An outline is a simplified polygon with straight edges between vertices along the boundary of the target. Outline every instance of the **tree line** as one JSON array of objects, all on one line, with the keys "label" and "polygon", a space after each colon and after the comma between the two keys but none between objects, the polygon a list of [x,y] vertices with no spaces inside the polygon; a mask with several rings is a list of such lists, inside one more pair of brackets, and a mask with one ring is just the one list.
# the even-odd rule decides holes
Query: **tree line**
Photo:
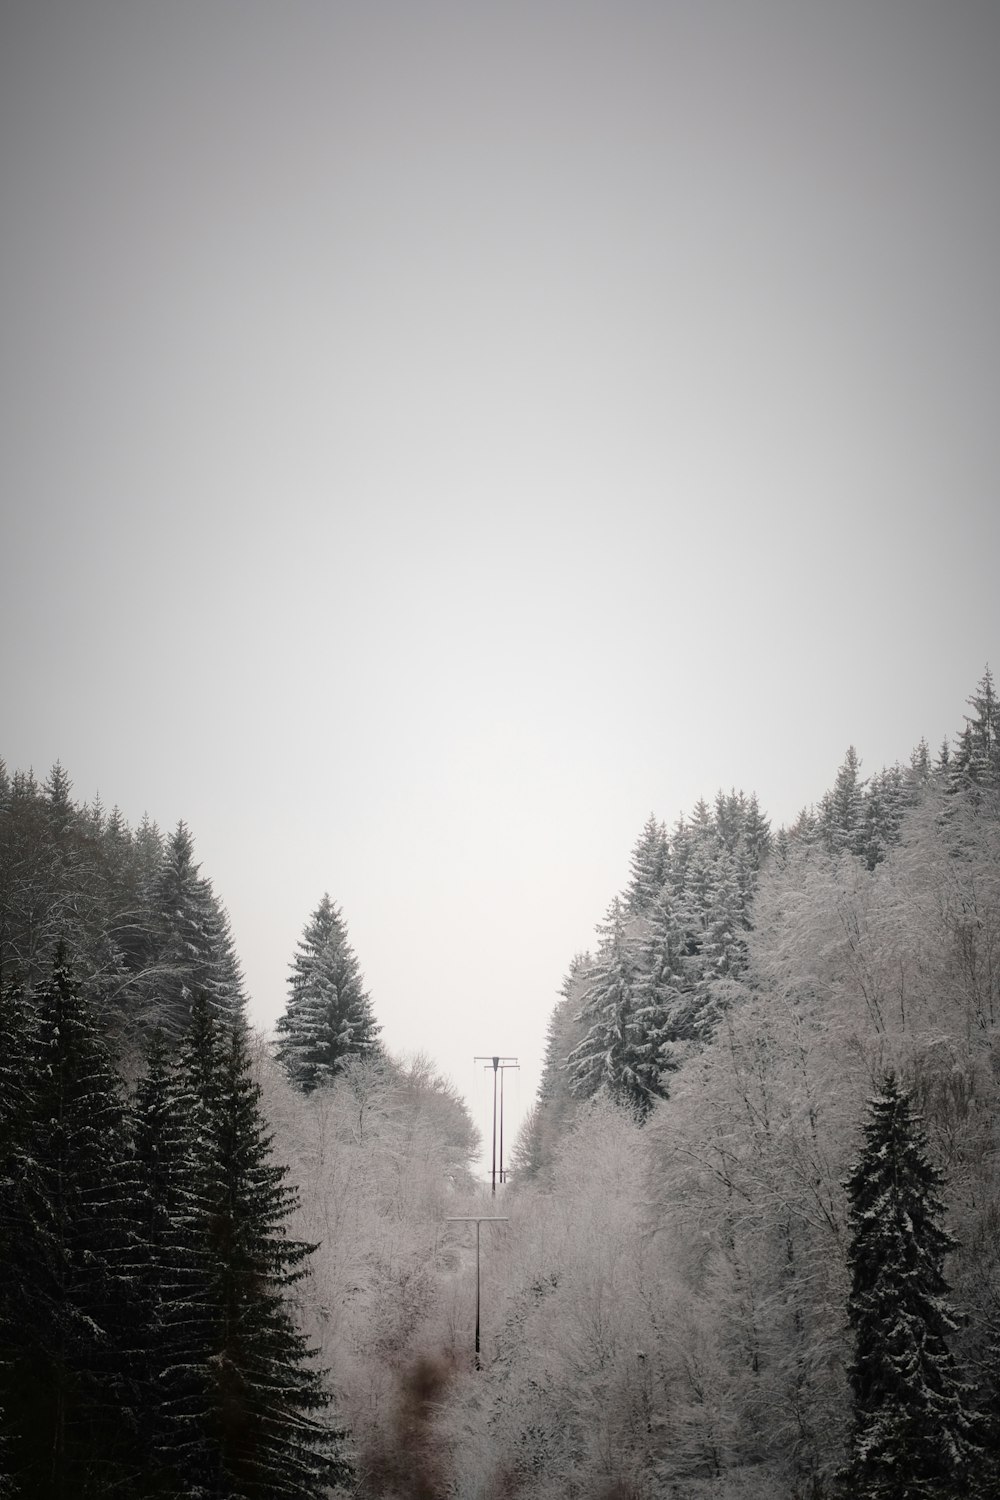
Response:
[{"label": "tree line", "polygon": [[[683,1497],[994,1495],[1000,1427],[1000,1079],[994,1062],[1000,987],[1000,712],[988,669],[971,698],[964,730],[933,759],[922,741],[908,763],[863,781],[858,755],[850,750],[830,791],[786,829],[766,833],[755,870],[738,832],[751,800],[731,793],[668,832],[651,818],[634,846],[629,886],[614,899],[596,954],[574,959],[552,1018],[542,1091],[516,1150],[517,1178],[504,1203],[512,1224],[497,1271],[504,1320],[487,1422],[471,1418],[482,1452],[491,1438],[498,1493]],[[736,945],[717,942],[719,895],[738,866],[753,871],[753,892],[737,912]],[[720,868],[716,879],[690,879],[692,840],[702,869]],[[677,936],[656,947],[669,910]]]},{"label": "tree line", "polygon": [[16,1495],[61,1497],[97,1495],[257,1497],[318,1495],[337,1471],[337,1432],[322,1417],[330,1397],[285,1298],[313,1247],[288,1237],[285,1225],[297,1205],[284,1168],[274,1163],[242,1022],[217,1019],[204,992],[194,996],[188,1030],[173,1051],[157,1028],[135,1087],[127,1091],[95,1013],[60,949],[50,974],[25,998],[15,986],[5,987],[0,998],[0,1054],[4,1058],[0,1113],[0,1258],[6,1268],[0,1292],[0,1406],[3,1412],[2,1464]]},{"label": "tree line", "polygon": [[[330,1336],[337,1302],[363,1300],[365,1333],[386,1355],[398,1349],[402,1326],[419,1318],[420,1289],[431,1277],[416,1222],[442,1216],[439,1194],[466,1183],[478,1140],[464,1104],[423,1058],[400,1064],[387,1054],[341,910],[325,894],[307,922],[292,959],[287,1005],[273,1045],[254,1035],[227,912],[196,860],[191,832],[183,822],[167,837],[147,818],[132,831],[118,810],[74,802],[68,775],[58,763],[43,782],[0,766],[0,1265],[0,1494],[24,1496],[304,1497],[356,1490],[358,1444],[374,1455],[376,1444],[359,1413],[346,1432],[342,1342]],[[342,1172],[332,1202],[328,1180],[343,1146],[378,1165],[358,1175],[360,1198]],[[376,1232],[358,1238],[362,1199]],[[307,1203],[291,1181],[289,1160],[310,1189]]]},{"label": "tree line", "polygon": [[[386,1052],[341,909],[323,895],[292,957],[287,1004],[273,1044],[254,1037],[225,912],[195,863],[189,831],[126,830],[118,814],[72,805],[66,775],[0,777],[0,955],[3,1001],[0,1248],[15,1270],[0,1299],[1,1474],[12,1493],[250,1495],[458,1496],[465,1500],[823,1500],[994,1495],[1000,1435],[1000,1078],[994,1061],[1000,994],[1000,712],[988,669],[954,740],[866,778],[851,748],[827,793],[777,831],[753,797],[731,790],[667,827],[651,815],[633,847],[628,884],[611,902],[593,953],[574,958],[552,1014],[542,1086],[499,1206],[469,1176],[477,1140],[462,1101],[424,1059],[401,1064]],[[466,1232],[453,1215],[502,1212],[482,1250],[483,1368],[471,1361],[474,1268]]]}]

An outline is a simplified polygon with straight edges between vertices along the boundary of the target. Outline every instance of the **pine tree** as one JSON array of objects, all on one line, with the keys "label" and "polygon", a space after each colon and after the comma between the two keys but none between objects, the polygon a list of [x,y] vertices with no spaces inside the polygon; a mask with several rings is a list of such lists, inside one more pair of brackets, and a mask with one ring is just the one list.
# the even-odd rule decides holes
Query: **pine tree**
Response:
[{"label": "pine tree", "polygon": [[27,1308],[26,1289],[16,1271],[21,1255],[18,1242],[24,1228],[24,1187],[31,1159],[29,1146],[30,1106],[31,1017],[20,986],[5,984],[0,976],[0,1267],[4,1268],[0,1284],[0,1496],[11,1495],[14,1452],[5,1415],[6,1391],[14,1330],[23,1321]]},{"label": "pine tree", "polygon": [[292,965],[286,1009],[276,1025],[279,1035],[277,1054],[294,1082],[306,1092],[332,1080],[349,1056],[371,1056],[379,1051],[378,1026],[362,977],[359,962],[349,942],[346,924],[339,908],[325,894],[306,926]]},{"label": "pine tree", "polygon": [[[811,847],[816,844],[821,835],[820,817],[812,805],[801,809],[788,831],[789,842],[804,848]],[[825,808],[821,808],[821,812],[825,812]]]},{"label": "pine tree", "polygon": [[669,845],[665,827],[651,813],[632,851],[630,859],[630,878],[625,894],[625,903],[628,911],[639,913],[651,905],[667,877],[669,868]]},{"label": "pine tree", "polygon": [[741,848],[745,861],[755,877],[758,873],[771,848],[772,840],[769,818],[761,811],[756,794],[751,794],[747,808],[743,829]]},{"label": "pine tree", "polygon": [[724,849],[714,864],[712,885],[709,892],[705,918],[705,936],[703,951],[707,975],[714,977],[734,977],[742,971],[746,958],[746,923],[736,870],[729,854]]},{"label": "pine tree", "polygon": [[662,1017],[655,999],[644,986],[635,945],[625,932],[625,913],[619,898],[614,898],[602,930],[604,940],[596,958],[577,1019],[587,1023],[587,1033],[566,1059],[574,1094],[587,1098],[600,1091],[646,1115],[656,1097],[664,1097]]},{"label": "pine tree", "polygon": [[329,1401],[305,1340],[295,1327],[287,1299],[287,1289],[305,1273],[305,1262],[315,1247],[286,1237],[285,1223],[297,1207],[297,1194],[286,1182],[286,1169],[274,1163],[242,1026],[217,1027],[204,997],[199,995],[171,1089],[164,1087],[159,1063],[148,1075],[138,1150],[157,1137],[170,1145],[156,1213],[162,1248],[159,1289],[160,1385],[164,1402],[155,1458],[170,1481],[209,1500],[301,1500],[320,1495],[341,1467],[335,1433],[318,1417]]},{"label": "pine tree", "polygon": [[47,887],[49,946],[45,956],[47,963],[51,963],[57,944],[64,943],[73,954],[75,972],[81,981],[106,967],[109,954],[99,877],[98,842],[88,810],[75,805],[71,798],[72,783],[61,763],[56,761],[42,787],[42,805],[44,824],[44,857],[47,867]]},{"label": "pine tree", "polygon": [[946,1339],[957,1325],[948,1302],[942,1263],[956,1243],[943,1226],[944,1207],[939,1195],[943,1175],[927,1160],[925,1135],[908,1097],[890,1071],[871,1102],[862,1154],[847,1183],[851,1222],[849,1319],[855,1335],[855,1354],[849,1371],[854,1415],[851,1449],[846,1478],[853,1500],[914,1500],[918,1498],[969,1495],[980,1456],[968,1407],[969,1389],[960,1382]]},{"label": "pine tree", "polygon": [[719,840],[729,854],[734,855],[742,839],[748,811],[747,800],[742,790],[738,794],[733,787],[728,795],[720,789],[716,795],[714,807],[714,827]]},{"label": "pine tree", "polygon": [[955,772],[967,784],[977,787],[1000,788],[1000,704],[988,664],[975,692],[967,700],[974,713],[966,716],[965,728],[959,737],[959,746],[956,758]]},{"label": "pine tree", "polygon": [[903,812],[906,804],[908,790],[902,769],[898,765],[884,769],[871,777],[863,803],[856,850],[863,858],[868,868],[873,869],[885,859],[890,849],[898,843]]},{"label": "pine tree", "polygon": [[690,1039],[693,1033],[689,1025],[691,1008],[699,1005],[687,975],[687,934],[684,923],[679,919],[670,889],[664,886],[649,914],[641,948],[639,985],[645,1005],[655,1013],[659,1044],[660,1086],[665,1095],[667,1087],[664,1074],[678,1067],[677,1045]]},{"label": "pine tree", "polygon": [[156,1029],[148,1045],[145,1071],[136,1088],[131,1111],[132,1142],[138,1187],[134,1208],[135,1250],[131,1269],[135,1318],[131,1352],[144,1418],[140,1427],[151,1494],[173,1494],[180,1488],[185,1457],[198,1448],[197,1417],[204,1414],[191,1375],[192,1362],[203,1355],[210,1339],[204,1322],[210,1271],[207,1255],[201,1248],[204,1205],[196,1191],[197,1174],[191,1170],[191,1140],[206,1130],[207,1121],[198,1100],[194,1113],[176,1088],[162,1031]]},{"label": "pine tree", "polygon": [[227,917],[209,882],[195,861],[192,835],[182,820],[167,844],[151,891],[155,932],[151,979],[155,980],[151,1021],[162,1027],[167,1037],[176,1041],[187,1029],[195,994],[205,994],[214,1013],[226,1021],[244,1017],[246,999]]},{"label": "pine tree", "polygon": [[911,752],[908,777],[912,786],[918,790],[924,788],[931,779],[933,772],[929,747],[926,737],[922,736],[918,743]]},{"label": "pine tree", "polygon": [[220,1343],[213,1365],[216,1428],[223,1467],[248,1500],[265,1500],[321,1494],[338,1465],[330,1462],[331,1429],[316,1419],[330,1401],[305,1339],[296,1329],[286,1299],[286,1289],[306,1274],[305,1262],[316,1246],[286,1238],[285,1224],[298,1206],[297,1192],[286,1183],[287,1169],[272,1162],[271,1140],[260,1111],[260,1088],[252,1079],[243,1029],[232,1027],[225,1043],[219,1082],[213,1233],[222,1260]]},{"label": "pine tree", "polygon": [[40,788],[32,772],[14,771],[0,825],[0,973],[8,980],[14,975],[27,986],[50,969],[54,945],[50,916],[52,897],[48,822]]},{"label": "pine tree", "polygon": [[820,810],[820,830],[827,848],[832,854],[861,853],[863,813],[863,783],[860,777],[860,760],[853,745],[848,747],[844,761],[838,772],[832,790],[822,798]]},{"label": "pine tree", "polygon": [[66,1497],[129,1490],[136,1469],[136,1400],[126,1349],[130,1311],[127,1257],[133,1180],[129,1163],[122,1086],[85,998],[60,953],[50,979],[34,992],[35,1019],[22,1037],[28,1093],[13,1142],[17,1181],[6,1178],[4,1197],[6,1256],[0,1302],[0,1403],[5,1410],[13,1466],[22,1496]]}]

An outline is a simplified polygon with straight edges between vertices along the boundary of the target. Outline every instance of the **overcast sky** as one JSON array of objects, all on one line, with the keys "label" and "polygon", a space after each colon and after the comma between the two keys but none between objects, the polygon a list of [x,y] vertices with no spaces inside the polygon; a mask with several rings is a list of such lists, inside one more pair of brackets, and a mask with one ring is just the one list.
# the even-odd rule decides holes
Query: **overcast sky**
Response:
[{"label": "overcast sky", "polygon": [[822,795],[852,741],[867,773],[955,730],[987,658],[1000,668],[997,576],[1000,436],[1000,6],[984,3],[546,3],[2,0],[0,7],[0,672],[0,752],[11,767],[66,765],[78,796],[193,828],[198,856],[230,910],[258,1024],[270,1027],[284,1006],[286,965],[324,889],[342,905],[390,1049],[425,1049],[477,1105],[475,1053],[517,1054],[525,1066],[511,1105],[531,1101],[548,1017],[563,973],[626,878],[629,851],[649,811],[669,821],[721,786],[755,790],[776,826]]}]

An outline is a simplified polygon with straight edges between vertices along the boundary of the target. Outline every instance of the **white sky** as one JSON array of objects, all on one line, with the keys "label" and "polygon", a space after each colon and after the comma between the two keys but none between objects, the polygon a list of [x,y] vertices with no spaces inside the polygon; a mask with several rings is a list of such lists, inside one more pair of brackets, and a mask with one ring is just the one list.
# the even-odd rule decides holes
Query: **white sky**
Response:
[{"label": "white sky", "polygon": [[997,585],[1000,303],[1000,8],[991,3],[498,3],[6,0],[0,8],[0,674],[0,751],[12,767],[64,761],[78,794],[193,828],[199,857],[230,909],[259,1024],[270,1026],[283,1007],[286,964],[324,888],[342,905],[390,1048],[425,1049],[474,1100],[488,1097],[474,1054],[517,1054],[525,1066],[511,1106],[531,1102],[548,1015],[563,973],[626,878],[629,849],[650,810],[669,821],[721,785],[755,789],[776,825],[822,794],[853,741],[868,772],[954,730],[987,658],[1000,668]]}]

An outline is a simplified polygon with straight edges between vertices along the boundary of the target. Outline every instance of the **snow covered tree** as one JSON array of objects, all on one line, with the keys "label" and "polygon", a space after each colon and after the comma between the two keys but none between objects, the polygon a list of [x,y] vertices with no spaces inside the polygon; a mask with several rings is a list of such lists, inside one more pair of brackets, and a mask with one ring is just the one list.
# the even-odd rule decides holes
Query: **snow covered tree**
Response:
[{"label": "snow covered tree", "polygon": [[355,953],[348,940],[347,927],[340,909],[325,894],[306,926],[292,964],[286,1010],[276,1023],[279,1036],[276,1055],[284,1063],[292,1080],[307,1092],[333,1079],[349,1056],[371,1056],[380,1050],[378,1026]]},{"label": "snow covered tree", "polygon": [[286,1169],[272,1160],[271,1139],[261,1113],[243,1026],[218,1027],[203,996],[198,996],[176,1070],[167,1071],[161,1046],[153,1044],[146,1076],[136,1094],[135,1141],[144,1190],[140,1217],[144,1231],[143,1307],[153,1333],[141,1351],[145,1389],[159,1399],[152,1413],[150,1464],[168,1493],[197,1494],[205,1500],[299,1500],[321,1495],[338,1468],[336,1433],[319,1416],[330,1400],[288,1303],[288,1288],[301,1277],[314,1246],[287,1238],[285,1224],[297,1207],[297,1192],[286,1183]]},{"label": "snow covered tree", "polygon": [[742,838],[747,815],[747,801],[743,792],[736,793],[735,787],[727,794],[720,788],[715,797],[713,818],[715,830],[720,843],[733,856]]},{"label": "snow covered tree", "polygon": [[57,1497],[130,1491],[136,1467],[136,1400],[125,1350],[131,1313],[127,1255],[133,1186],[125,1131],[123,1090],[88,1003],[60,953],[50,978],[34,992],[35,1017],[23,1044],[27,1094],[4,1176],[4,1274],[0,1282],[0,1405],[5,1411],[11,1464],[22,1496]]},{"label": "snow covered tree", "polygon": [[703,947],[706,977],[730,977],[738,975],[744,966],[746,950],[744,911],[734,863],[727,852],[723,851],[715,862],[714,877],[705,914],[705,935]]},{"label": "snow covered tree", "polygon": [[959,737],[958,751],[955,758],[954,773],[965,783],[977,787],[1000,787],[1000,706],[990,669],[988,665],[975,691],[967,701],[974,714],[966,716],[965,728]]},{"label": "snow covered tree", "polygon": [[754,871],[758,872],[771,846],[770,820],[761,810],[756,794],[752,793],[749,800],[743,827],[742,844],[747,859]]},{"label": "snow covered tree", "polygon": [[3,1361],[9,1357],[11,1325],[24,1315],[15,1268],[20,1257],[19,1239],[23,1231],[23,1193],[31,1159],[29,1147],[30,1107],[29,1060],[31,1053],[31,1018],[21,989],[0,979],[0,1265],[6,1269],[0,1288],[0,1497],[11,1494],[14,1455],[4,1411],[6,1375]]},{"label": "snow covered tree", "polygon": [[756,795],[752,794],[747,805],[740,842],[735,855],[737,875],[744,911],[749,908],[756,891],[761,868],[772,847],[772,838],[769,819],[762,813]]},{"label": "snow covered tree", "polygon": [[942,1263],[956,1242],[943,1226],[944,1206],[939,1196],[942,1174],[928,1160],[924,1133],[907,1094],[890,1071],[871,1103],[863,1151],[847,1182],[851,1224],[849,1320],[855,1335],[855,1350],[849,1373],[853,1402],[853,1433],[846,1477],[852,1500],[894,1500],[969,1495],[981,1456],[969,1407],[970,1389],[961,1383],[946,1339],[958,1327],[948,1301]]},{"label": "snow covered tree", "polygon": [[918,790],[924,788],[932,778],[933,772],[929,746],[926,737],[922,736],[920,740],[911,753],[907,778],[911,786]]},{"label": "snow covered tree", "polygon": [[[652,1013],[659,1045],[658,1060],[663,1073],[676,1069],[680,1052],[686,1044],[706,1039],[714,1027],[715,1019],[704,988],[700,981],[701,956],[691,956],[691,917],[672,895],[668,887],[664,887],[649,913],[640,948],[640,972],[637,985],[644,1009]],[[658,1093],[666,1094],[666,1079],[661,1076]]]},{"label": "snow covered tree", "polygon": [[190,1370],[207,1345],[206,1308],[210,1269],[199,1229],[203,1205],[197,1191],[197,1174],[191,1170],[191,1132],[207,1131],[207,1119],[199,1103],[193,1110],[176,1086],[162,1031],[155,1031],[148,1046],[145,1072],[136,1086],[130,1118],[137,1187],[133,1213],[135,1240],[131,1269],[135,1318],[130,1350],[144,1416],[141,1429],[145,1469],[155,1480],[152,1493],[171,1493],[179,1488],[186,1461],[199,1442],[198,1420],[203,1409],[196,1396],[192,1404]]},{"label": "snow covered tree", "polygon": [[823,798],[820,805],[819,830],[828,850],[834,854],[859,853],[861,848],[864,785],[860,777],[860,759],[853,745],[848,747],[844,761],[837,774],[833,788]]},{"label": "snow covered tree", "polygon": [[227,916],[195,859],[192,835],[182,820],[166,845],[151,893],[155,937],[150,976],[152,983],[149,1019],[175,1041],[187,1031],[194,995],[205,994],[214,1013],[224,1020],[242,1018],[247,1002]]},{"label": "snow covered tree", "polygon": [[604,940],[593,967],[577,1019],[588,1024],[587,1033],[566,1059],[574,1094],[587,1098],[603,1090],[616,1102],[628,1104],[645,1115],[655,1098],[663,1096],[662,1017],[655,999],[643,985],[636,946],[625,931],[625,914],[619,898],[614,898],[602,930]]},{"label": "snow covered tree", "polygon": [[665,827],[651,813],[632,851],[630,862],[630,878],[625,894],[625,904],[630,912],[641,912],[651,905],[667,877],[669,866],[669,844]]},{"label": "snow covered tree", "polygon": [[306,1273],[304,1263],[316,1247],[286,1238],[285,1223],[297,1207],[297,1192],[286,1183],[287,1169],[272,1161],[271,1140],[259,1107],[260,1089],[251,1076],[244,1029],[234,1025],[221,1040],[214,1104],[214,1132],[204,1171],[210,1214],[206,1228],[219,1266],[214,1280],[216,1345],[209,1360],[209,1429],[224,1478],[215,1492],[221,1497],[239,1496],[251,1500],[320,1496],[339,1465],[330,1460],[335,1438],[331,1428],[316,1418],[330,1402],[305,1340],[296,1327],[287,1300],[287,1289]]}]

